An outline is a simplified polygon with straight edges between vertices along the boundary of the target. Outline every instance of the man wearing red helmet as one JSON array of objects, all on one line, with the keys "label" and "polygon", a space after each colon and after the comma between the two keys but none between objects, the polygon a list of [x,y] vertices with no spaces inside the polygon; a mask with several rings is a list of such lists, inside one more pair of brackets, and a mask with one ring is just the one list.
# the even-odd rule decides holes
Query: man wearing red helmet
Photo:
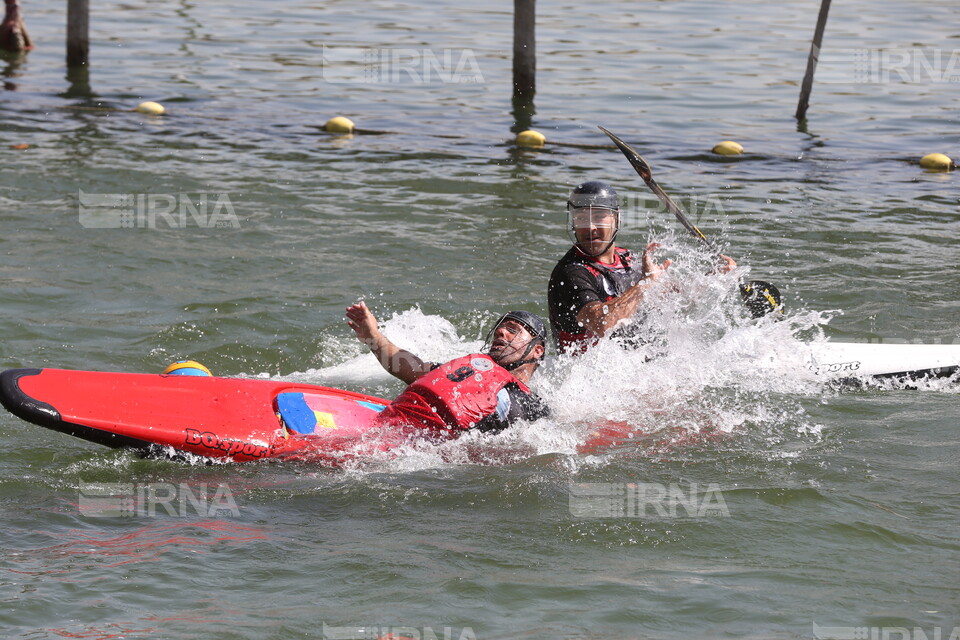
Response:
[{"label": "man wearing red helmet", "polygon": [[[625,334],[626,329],[617,329],[620,323],[633,317],[648,291],[671,264],[670,259],[658,264],[652,256],[659,244],[648,243],[638,263],[633,253],[614,244],[619,227],[619,201],[615,190],[604,182],[588,181],[573,188],[567,203],[569,233],[574,244],[553,269],[548,286],[548,300],[551,328],[560,352],[581,352],[604,336]],[[730,257],[722,256],[726,263],[719,270],[726,273],[737,265]]]},{"label": "man wearing red helmet", "polygon": [[425,362],[415,355],[398,347],[380,332],[376,318],[362,301],[346,308],[347,322],[362,343],[367,345],[387,372],[409,385],[381,414],[380,422],[399,423],[426,431],[437,439],[455,437],[464,430],[475,429],[485,432],[500,432],[518,419],[535,420],[548,414],[547,406],[526,386],[545,355],[546,326],[539,317],[526,311],[512,311],[501,316],[487,336],[487,352],[466,355],[443,364]]}]

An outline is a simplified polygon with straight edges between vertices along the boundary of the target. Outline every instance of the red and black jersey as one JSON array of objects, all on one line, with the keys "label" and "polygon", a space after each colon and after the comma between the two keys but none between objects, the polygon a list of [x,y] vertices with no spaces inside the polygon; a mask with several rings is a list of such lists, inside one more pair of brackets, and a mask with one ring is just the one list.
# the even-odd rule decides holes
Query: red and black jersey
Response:
[{"label": "red and black jersey", "polygon": [[548,301],[551,327],[558,350],[565,351],[582,348],[598,338],[577,323],[576,316],[585,305],[596,301],[603,302],[622,295],[628,288],[643,280],[642,269],[630,251],[619,247],[615,248],[615,259],[613,264],[605,264],[594,258],[586,256],[574,246],[563,257],[554,268],[548,286]]},{"label": "red and black jersey", "polygon": [[381,413],[380,421],[401,422],[416,427],[433,431],[438,435],[449,435],[453,432],[475,428],[484,431],[500,431],[516,419],[534,420],[547,414],[546,408],[530,390],[511,373],[496,363],[487,354],[470,354],[438,366],[413,382]]}]

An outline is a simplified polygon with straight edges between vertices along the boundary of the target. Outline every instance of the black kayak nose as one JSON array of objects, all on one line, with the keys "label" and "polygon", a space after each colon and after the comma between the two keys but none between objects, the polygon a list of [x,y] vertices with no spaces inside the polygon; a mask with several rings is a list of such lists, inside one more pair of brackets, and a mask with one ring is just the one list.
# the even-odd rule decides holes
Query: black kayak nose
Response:
[{"label": "black kayak nose", "polygon": [[34,368],[23,368],[19,369],[10,369],[0,373],[0,403],[12,414],[28,422],[49,428],[56,429],[61,423],[61,415],[53,406],[29,396],[21,388],[19,382],[23,377],[39,375],[42,370]]}]

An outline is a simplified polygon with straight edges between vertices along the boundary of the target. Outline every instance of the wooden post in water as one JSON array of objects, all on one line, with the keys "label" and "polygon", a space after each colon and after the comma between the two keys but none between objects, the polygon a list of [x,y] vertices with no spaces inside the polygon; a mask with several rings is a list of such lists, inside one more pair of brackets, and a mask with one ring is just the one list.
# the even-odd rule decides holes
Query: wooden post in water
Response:
[{"label": "wooden post in water", "polygon": [[67,34],[66,45],[67,49],[66,60],[68,67],[83,66],[88,65],[89,43],[89,0],[67,0]]},{"label": "wooden post in water", "polygon": [[535,32],[535,0],[514,0],[514,39],[513,62],[513,97],[532,102],[535,91],[536,59]]},{"label": "wooden post in water", "polygon": [[796,113],[796,119],[801,122],[806,119],[806,114],[809,104],[809,99],[812,88],[814,75],[817,65],[831,0],[821,0],[821,6],[810,51],[806,72],[802,83],[800,96]]}]

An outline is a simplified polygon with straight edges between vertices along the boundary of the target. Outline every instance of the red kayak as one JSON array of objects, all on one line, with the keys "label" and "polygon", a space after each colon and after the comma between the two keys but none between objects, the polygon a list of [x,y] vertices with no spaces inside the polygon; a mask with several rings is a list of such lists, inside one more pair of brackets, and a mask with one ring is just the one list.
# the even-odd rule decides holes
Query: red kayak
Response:
[{"label": "red kayak", "polygon": [[384,450],[397,443],[396,434],[368,433],[377,428],[376,417],[390,401],[372,396],[320,386],[263,380],[173,375],[112,373],[54,369],[13,369],[0,373],[0,401],[10,412],[28,422],[111,447],[133,448],[147,454],[184,452],[210,458],[241,462],[269,458],[300,458],[339,462],[351,455],[358,444],[364,442],[365,452]]},{"label": "red kayak", "polygon": [[[55,369],[12,369],[0,373],[0,403],[13,414],[29,422],[110,447],[134,449],[146,455],[175,455],[179,452],[225,461],[243,462],[269,458],[304,460],[336,465],[356,457],[386,451],[410,441],[411,431],[399,426],[380,426],[375,419],[390,401],[373,396],[321,386],[266,380],[226,378],[210,376],[114,373]],[[577,452],[594,454],[632,440],[638,429],[625,422],[606,422],[592,427]]]}]

